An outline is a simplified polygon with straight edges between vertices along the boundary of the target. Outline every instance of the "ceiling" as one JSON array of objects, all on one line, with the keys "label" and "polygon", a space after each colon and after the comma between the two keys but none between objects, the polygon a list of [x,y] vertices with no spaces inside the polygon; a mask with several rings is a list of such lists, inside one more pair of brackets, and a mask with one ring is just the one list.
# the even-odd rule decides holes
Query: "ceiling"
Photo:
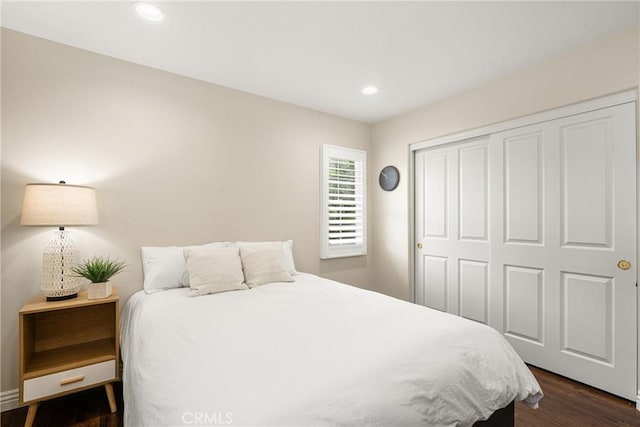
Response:
[{"label": "ceiling", "polygon": [[[0,14],[2,26],[83,49],[356,120],[373,123],[416,108],[503,76],[545,58],[638,25],[640,12],[640,2],[588,1],[512,2],[433,2],[330,2],[326,1],[284,2],[201,2],[155,2],[167,13],[163,23],[147,22],[138,17],[128,1],[15,2],[4,0]],[[376,85],[380,92],[374,95],[364,95],[360,91],[365,85]]]}]

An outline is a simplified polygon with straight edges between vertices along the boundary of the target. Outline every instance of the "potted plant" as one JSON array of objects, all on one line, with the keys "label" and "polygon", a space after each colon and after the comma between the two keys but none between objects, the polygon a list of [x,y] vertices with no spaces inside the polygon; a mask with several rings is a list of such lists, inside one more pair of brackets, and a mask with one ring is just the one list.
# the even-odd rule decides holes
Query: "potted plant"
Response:
[{"label": "potted plant", "polygon": [[72,272],[87,279],[91,282],[88,286],[88,299],[96,299],[105,298],[111,295],[112,289],[110,278],[124,270],[126,266],[125,261],[113,261],[110,259],[96,256],[90,259],[85,260],[76,266],[72,268]]}]

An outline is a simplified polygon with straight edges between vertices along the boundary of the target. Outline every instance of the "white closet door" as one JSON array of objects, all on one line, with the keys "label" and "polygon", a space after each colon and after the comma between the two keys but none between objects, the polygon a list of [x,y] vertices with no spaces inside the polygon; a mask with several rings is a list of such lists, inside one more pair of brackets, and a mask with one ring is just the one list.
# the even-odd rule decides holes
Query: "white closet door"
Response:
[{"label": "white closet door", "polygon": [[422,250],[417,251],[417,282],[424,285],[416,287],[416,302],[437,309],[457,314],[484,323],[488,323],[489,287],[489,137],[484,137],[473,141],[450,145],[442,149],[424,150],[416,153],[416,231]]},{"label": "white closet door", "polygon": [[[503,333],[526,362],[550,370],[632,400],[636,398],[637,289],[636,284],[636,177],[635,102],[493,134],[483,140],[422,150],[416,153],[416,242],[423,247],[416,250],[416,302],[487,323]],[[628,270],[624,264],[624,259],[632,264]]]},{"label": "white closet door", "polygon": [[[504,297],[503,318],[497,324],[520,355],[528,362],[632,400],[636,398],[637,289],[636,284],[636,173],[635,104],[624,104],[524,128],[493,134],[491,144],[496,147],[496,160],[501,162],[503,173],[496,177],[494,206],[503,226],[494,229],[492,255],[497,290],[502,290]],[[624,271],[617,266],[620,260],[630,260],[631,267]]]}]

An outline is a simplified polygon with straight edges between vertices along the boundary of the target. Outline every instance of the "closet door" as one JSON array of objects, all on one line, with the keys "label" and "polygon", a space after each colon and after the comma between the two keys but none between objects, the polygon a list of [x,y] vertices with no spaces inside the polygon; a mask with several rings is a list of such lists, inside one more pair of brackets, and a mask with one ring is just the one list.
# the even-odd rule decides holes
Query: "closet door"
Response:
[{"label": "closet door", "polygon": [[438,310],[450,312],[483,323],[488,323],[489,311],[489,263],[490,259],[489,230],[489,136],[469,141],[448,145],[442,148],[418,151],[415,156],[416,172],[416,240],[418,248],[416,255],[416,283],[416,302]]},{"label": "closet door", "polygon": [[488,324],[503,333],[525,361],[632,400],[636,398],[637,289],[636,284],[636,174],[635,103],[629,103],[493,134],[479,141],[457,143],[419,151],[415,153],[416,253],[416,302]]},{"label": "closet door", "polygon": [[636,398],[637,289],[636,284],[636,169],[635,104],[617,106],[492,135],[491,145],[495,147],[496,159],[502,166],[502,174],[494,176],[494,230],[492,252],[496,292],[503,292],[503,317],[496,324],[525,361],[632,400]]}]

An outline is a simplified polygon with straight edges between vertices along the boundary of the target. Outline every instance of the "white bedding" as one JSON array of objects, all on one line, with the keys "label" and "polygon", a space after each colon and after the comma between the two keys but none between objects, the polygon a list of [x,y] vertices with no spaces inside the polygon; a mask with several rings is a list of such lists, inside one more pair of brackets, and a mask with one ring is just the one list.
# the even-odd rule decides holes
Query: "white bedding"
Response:
[{"label": "white bedding", "polygon": [[246,290],[189,298],[189,288],[174,289],[152,294],[138,293],[131,297],[122,312],[121,337],[124,372],[125,426],[139,426],[224,424],[241,425],[404,425],[465,426],[486,418],[515,399],[535,406],[542,395],[539,384],[512,348],[498,332],[486,326],[451,315],[300,272],[293,283],[274,283]]}]

